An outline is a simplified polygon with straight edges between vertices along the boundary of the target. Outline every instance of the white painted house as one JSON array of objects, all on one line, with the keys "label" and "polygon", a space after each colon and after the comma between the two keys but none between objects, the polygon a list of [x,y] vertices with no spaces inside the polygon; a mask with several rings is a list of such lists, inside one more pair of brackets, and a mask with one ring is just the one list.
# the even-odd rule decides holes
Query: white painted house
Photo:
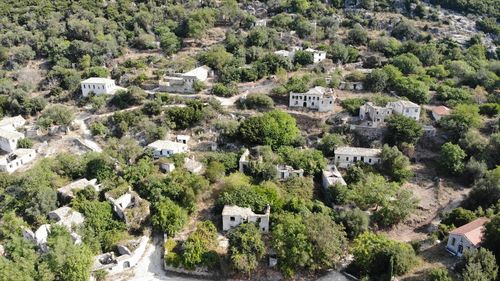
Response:
[{"label": "white painted house", "polygon": [[183,143],[170,141],[168,140],[158,140],[148,145],[147,147],[153,149],[154,153],[153,155],[155,159],[162,157],[168,157],[175,154],[188,152],[188,145]]},{"label": "white painted house", "polygon": [[436,106],[432,111],[432,115],[434,119],[434,120],[439,121],[444,117],[450,115],[451,111],[452,110],[445,106]]},{"label": "white painted house", "polygon": [[207,80],[213,71],[207,66],[201,66],[182,74],[177,73],[171,76],[166,76],[163,81],[161,81],[159,86],[162,91],[170,92],[187,93],[194,93],[195,91],[194,86],[195,82],[203,82]]},{"label": "white painted house", "polygon": [[303,177],[304,170],[302,169],[295,169],[291,166],[287,165],[276,165],[277,175],[277,179],[281,181],[287,180],[288,179],[292,177]]},{"label": "white painted house", "polygon": [[479,248],[483,238],[484,225],[489,222],[489,218],[481,217],[469,223],[450,231],[447,244],[446,249],[450,252],[457,256],[462,256],[465,250],[475,249]]},{"label": "white painted house", "polygon": [[0,129],[0,149],[1,149],[7,152],[11,152],[17,149],[17,147],[18,141],[24,138],[24,134],[16,131],[14,130],[6,130]]},{"label": "white painted house", "polygon": [[129,241],[123,245],[119,245],[118,247],[119,256],[115,256],[115,252],[110,252],[99,255],[94,258],[93,272],[97,271],[102,270],[110,274],[115,274],[120,273],[126,270],[135,266],[143,256],[146,250],[148,243],[149,238],[146,236],[142,236],[140,239],[134,240]]},{"label": "white painted house", "polygon": [[33,149],[18,149],[7,155],[0,156],[0,171],[11,173],[22,167],[24,167],[27,163],[31,162],[35,159],[36,155],[36,151]]},{"label": "white painted house", "polygon": [[361,161],[370,165],[377,164],[381,162],[380,154],[382,149],[369,148],[353,147],[344,146],[346,147],[338,147],[335,151],[335,162],[339,168],[347,168],[351,165],[357,163],[355,162]]},{"label": "white painted house", "polygon": [[414,119],[414,120],[418,121],[420,117],[420,111],[421,109],[419,105],[410,101],[402,100],[398,100],[400,101],[393,102],[389,102],[386,107],[391,108],[395,114],[403,115],[403,116]]},{"label": "white painted house", "polygon": [[20,115],[12,117],[5,117],[1,120],[0,121],[0,130],[17,131],[15,130],[22,127],[26,124],[26,120]]},{"label": "white painted house", "polygon": [[322,185],[325,189],[336,184],[345,185],[343,186],[347,185],[341,174],[335,165],[328,165],[322,172]]},{"label": "white painted house", "polygon": [[81,82],[81,89],[83,97],[87,97],[90,93],[94,93],[96,95],[110,95],[114,94],[118,90],[125,90],[125,88],[120,87],[116,85],[114,79],[95,77],[91,77]]},{"label": "white painted house", "polygon": [[241,223],[250,222],[258,223],[260,230],[265,233],[269,232],[270,210],[269,204],[265,209],[264,214],[256,214],[249,208],[245,208],[237,206],[231,205],[233,206],[226,205],[222,211],[223,231],[227,231],[241,224]]},{"label": "white painted house", "polygon": [[326,59],[326,54],[328,54],[324,51],[320,51],[315,49],[309,48],[308,48],[303,51],[308,52],[309,52],[313,54],[313,63],[318,63]]},{"label": "white painted house", "polygon": [[319,86],[317,86],[304,93],[290,93],[289,100],[289,107],[297,107],[310,109],[319,111],[320,112],[325,112],[332,111],[334,108],[335,96],[333,90],[331,89]]}]

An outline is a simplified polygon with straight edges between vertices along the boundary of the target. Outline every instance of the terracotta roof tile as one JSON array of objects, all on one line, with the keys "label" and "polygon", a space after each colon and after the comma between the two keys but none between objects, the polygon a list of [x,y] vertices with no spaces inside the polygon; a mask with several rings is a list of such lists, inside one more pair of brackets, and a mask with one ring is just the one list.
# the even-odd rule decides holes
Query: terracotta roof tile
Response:
[{"label": "terracotta roof tile", "polygon": [[454,234],[461,235],[465,236],[472,244],[476,246],[479,245],[482,240],[483,234],[484,225],[488,222],[489,222],[489,218],[482,217],[473,221],[458,228],[457,228],[450,232],[450,234]]}]

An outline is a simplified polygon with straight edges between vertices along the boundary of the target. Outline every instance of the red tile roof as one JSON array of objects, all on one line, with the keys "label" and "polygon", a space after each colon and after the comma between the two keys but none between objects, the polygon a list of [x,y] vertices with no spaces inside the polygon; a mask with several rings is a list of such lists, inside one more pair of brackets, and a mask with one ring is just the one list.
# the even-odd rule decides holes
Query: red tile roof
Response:
[{"label": "red tile roof", "polygon": [[482,240],[483,234],[484,226],[488,221],[489,223],[489,219],[484,217],[482,217],[473,221],[458,228],[457,228],[450,232],[450,234],[454,234],[461,235],[465,236],[474,246],[478,246]]},{"label": "red tile roof", "polygon": [[438,106],[433,109],[433,111],[434,113],[440,115],[446,115],[450,114],[450,110],[451,111],[448,107],[444,106]]}]

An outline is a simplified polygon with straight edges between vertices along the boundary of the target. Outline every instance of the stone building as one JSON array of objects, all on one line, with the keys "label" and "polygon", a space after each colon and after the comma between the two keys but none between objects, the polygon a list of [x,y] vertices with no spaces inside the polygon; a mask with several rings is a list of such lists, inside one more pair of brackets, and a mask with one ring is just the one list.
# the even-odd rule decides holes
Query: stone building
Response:
[{"label": "stone building", "polygon": [[195,83],[200,82],[204,82],[212,75],[212,71],[209,67],[205,66],[201,66],[182,74],[175,74],[171,76],[166,76],[163,81],[160,82],[160,90],[168,92],[189,93],[195,93]]},{"label": "stone building", "polygon": [[481,217],[471,222],[453,230],[449,234],[448,240],[446,248],[447,250],[457,256],[462,256],[465,250],[475,249],[479,248],[483,238],[484,225],[489,222],[489,218]]},{"label": "stone building", "polygon": [[381,161],[380,154],[382,149],[369,148],[353,147],[344,147],[338,147],[335,151],[335,162],[339,168],[347,168],[351,165],[355,164],[356,162],[361,161],[365,163],[370,165],[379,164]]},{"label": "stone building", "polygon": [[304,93],[290,93],[289,100],[289,107],[294,107],[305,108],[315,110],[322,112],[332,111],[334,108],[334,103],[336,98],[332,89],[317,86]]},{"label": "stone building", "polygon": [[243,223],[249,222],[253,222],[258,224],[260,230],[265,233],[269,232],[270,209],[269,204],[265,209],[264,214],[256,214],[249,208],[245,208],[237,206],[232,206],[226,205],[222,211],[223,231],[227,231]]},{"label": "stone building", "polygon": [[127,90],[123,88],[116,85],[114,80],[112,79],[96,77],[92,77],[85,80],[81,82],[81,89],[83,97],[87,97],[89,94],[93,93],[96,95],[110,95],[114,94],[118,90]]}]

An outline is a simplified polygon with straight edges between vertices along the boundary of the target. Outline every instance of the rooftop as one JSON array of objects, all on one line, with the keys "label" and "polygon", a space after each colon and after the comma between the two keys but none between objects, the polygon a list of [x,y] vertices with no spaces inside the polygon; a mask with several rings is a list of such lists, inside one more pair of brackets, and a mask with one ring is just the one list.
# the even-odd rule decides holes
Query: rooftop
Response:
[{"label": "rooftop", "polygon": [[8,139],[16,139],[23,138],[24,136],[24,134],[16,131],[7,130],[3,129],[0,129],[0,137],[2,137]]},{"label": "rooftop", "polygon": [[0,120],[0,127],[3,127],[9,125],[13,125],[19,123],[23,123],[23,124],[27,121],[20,115],[12,117],[6,117]]},{"label": "rooftop", "polygon": [[434,113],[440,115],[449,115],[451,110],[451,109],[447,108],[449,107],[443,106],[439,106],[435,107],[432,111]]},{"label": "rooftop", "polygon": [[205,75],[210,69],[209,67],[205,66],[201,66],[187,72],[181,75],[184,76],[196,76],[196,77]]},{"label": "rooftop", "polygon": [[335,165],[328,165],[325,170],[322,171],[324,177],[327,178],[328,182],[331,184],[339,183],[342,185],[346,185],[346,183],[341,174]]},{"label": "rooftop", "polygon": [[187,148],[187,145],[179,142],[175,142],[167,140],[158,140],[148,145],[148,147],[158,150],[165,149],[167,150],[172,149],[176,149],[180,147],[184,147]]},{"label": "rooftop", "polygon": [[489,223],[489,219],[485,217],[482,217],[462,226],[451,231],[450,234],[462,235],[466,237],[473,245],[477,246],[481,243],[483,236],[483,232],[484,226],[488,221]]},{"label": "rooftop", "polygon": [[333,90],[332,89],[319,86],[316,86],[310,89],[306,92],[300,94],[307,95],[321,95],[332,94],[333,92]]},{"label": "rooftop", "polygon": [[71,227],[73,224],[78,225],[84,222],[84,216],[79,212],[72,209],[72,208],[68,206],[64,206],[50,212],[49,215],[50,218],[55,220],[60,224],[69,227]]},{"label": "rooftop", "polygon": [[369,156],[373,156],[371,157],[377,156],[381,153],[381,149],[374,148],[370,148],[354,147],[344,146],[346,147],[338,147],[335,151],[335,155],[356,155]]},{"label": "rooftop", "polygon": [[399,100],[395,102],[391,102],[394,103],[400,103],[402,106],[407,107],[420,107],[419,105],[410,101],[404,100]]},{"label": "rooftop", "polygon": [[82,81],[81,83],[96,84],[105,84],[111,82],[115,83],[113,79],[97,77],[92,77]]},{"label": "rooftop", "polygon": [[223,216],[239,215],[244,216],[250,216],[256,214],[249,208],[241,207],[234,205],[227,205],[225,206],[224,207],[222,213]]},{"label": "rooftop", "polygon": [[27,155],[32,154],[36,154],[36,151],[33,149],[18,149],[7,155],[0,157],[0,165],[5,165],[18,158],[21,158],[26,156]]}]

